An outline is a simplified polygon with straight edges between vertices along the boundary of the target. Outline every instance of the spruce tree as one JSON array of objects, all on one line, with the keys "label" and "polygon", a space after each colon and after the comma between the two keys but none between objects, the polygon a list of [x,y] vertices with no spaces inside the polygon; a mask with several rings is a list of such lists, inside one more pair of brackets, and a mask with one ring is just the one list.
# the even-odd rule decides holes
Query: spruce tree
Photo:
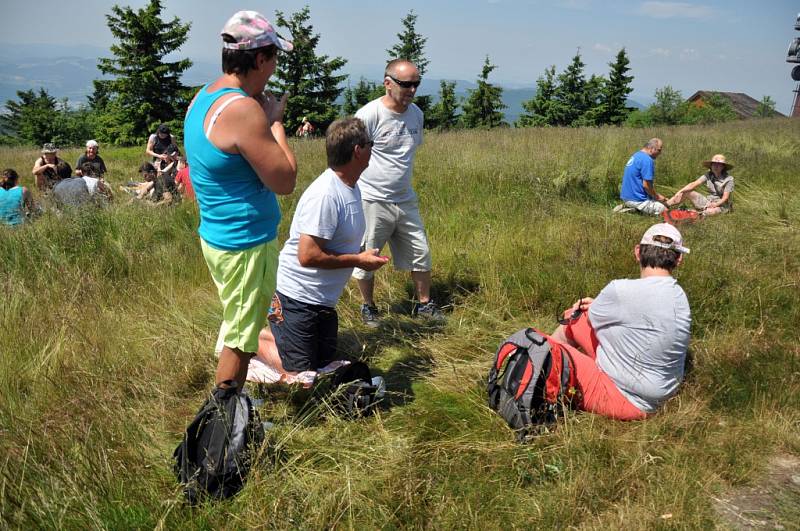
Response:
[{"label": "spruce tree", "polygon": [[276,21],[278,26],[285,28],[291,33],[294,49],[291,53],[281,55],[278,59],[278,65],[269,87],[276,94],[289,93],[289,98],[284,119],[287,130],[292,131],[299,127],[304,116],[322,132],[339,115],[339,109],[336,100],[343,91],[341,84],[348,76],[335,74],[348,62],[341,57],[330,58],[326,55],[317,55],[316,50],[320,40],[320,34],[315,34],[310,23],[310,10],[308,6],[287,17],[280,11],[276,12]]},{"label": "spruce tree", "polygon": [[356,111],[369,102],[385,95],[385,89],[383,85],[368,81],[362,77],[354,87],[348,87],[344,89],[342,111],[342,116],[350,116],[354,115]]},{"label": "spruce tree", "polygon": [[584,65],[579,50],[573,58],[571,63],[558,77],[558,85],[555,91],[553,111],[554,125],[567,126],[572,125],[587,109],[585,89],[586,83],[584,72]]},{"label": "spruce tree", "polygon": [[496,69],[496,65],[492,65],[487,54],[481,74],[477,82],[478,88],[471,90],[468,97],[463,106],[462,122],[466,128],[492,128],[504,125],[502,109],[506,107],[502,101],[502,88],[488,83],[488,77],[491,72]]},{"label": "spruce tree", "polygon": [[626,74],[630,71],[629,64],[630,62],[623,47],[617,54],[616,59],[613,63],[609,63],[610,69],[608,80],[604,88],[601,99],[603,107],[600,121],[604,124],[620,125],[626,121],[627,117],[631,110],[627,105],[628,96],[633,90],[631,84],[634,77]]},{"label": "spruce tree", "polygon": [[455,93],[455,82],[449,82],[441,79],[440,84],[439,100],[432,106],[428,117],[426,117],[426,126],[430,123],[430,128],[434,128],[440,130],[446,130],[451,129],[457,126],[459,119],[459,115],[457,114],[458,102]]},{"label": "spruce tree", "polygon": [[584,86],[584,113],[571,123],[572,126],[595,126],[604,124],[605,105],[604,101],[604,95],[605,87],[607,82],[604,77],[593,74],[587,81]]},{"label": "spruce tree", "polygon": [[5,105],[7,113],[0,113],[0,127],[7,136],[3,143],[18,144],[29,144],[40,145],[46,142],[51,142],[56,132],[55,127],[57,110],[56,105],[56,99],[49,94],[44,88],[40,88],[38,94],[33,90],[17,91],[18,101],[8,100]]},{"label": "spruce tree", "polygon": [[98,63],[99,71],[113,79],[94,80],[95,95],[90,101],[97,113],[100,130],[98,136],[107,141],[123,144],[141,144],[160,122],[172,123],[174,133],[182,130],[182,120],[187,104],[187,91],[180,81],[181,75],[193,64],[188,58],[167,63],[163,60],[165,56],[178,50],[186,40],[190,24],[182,24],[176,16],[170,21],[161,20],[162,5],[160,0],[151,0],[147,6],[135,11],[129,7],[120,7],[116,5],[111,8],[112,14],[106,15],[107,24],[118,43],[111,45],[112,58],[99,58]]},{"label": "spruce tree", "polygon": [[415,64],[421,77],[425,74],[429,61],[424,54],[424,47],[427,39],[419,34],[416,30],[417,15],[411,10],[401,22],[404,28],[403,32],[396,34],[400,42],[386,51],[391,59],[405,59]]},{"label": "spruce tree", "polygon": [[533,98],[522,103],[523,112],[515,123],[516,127],[524,127],[554,125],[556,120],[553,114],[554,98],[557,87],[557,82],[555,72],[556,68],[553,64],[550,68],[545,69],[544,75],[539,77],[536,82],[537,86],[536,92]]},{"label": "spruce tree", "polygon": [[[405,59],[415,64],[421,77],[426,73],[429,60],[425,57],[424,48],[427,39],[418,33],[416,29],[417,16],[412,9],[401,22],[403,26],[403,31],[397,34],[399,42],[390,49],[386,50],[390,60],[397,59]],[[428,114],[431,108],[431,95],[415,95],[414,102],[424,114]],[[432,127],[427,119],[424,124],[426,128]]]}]

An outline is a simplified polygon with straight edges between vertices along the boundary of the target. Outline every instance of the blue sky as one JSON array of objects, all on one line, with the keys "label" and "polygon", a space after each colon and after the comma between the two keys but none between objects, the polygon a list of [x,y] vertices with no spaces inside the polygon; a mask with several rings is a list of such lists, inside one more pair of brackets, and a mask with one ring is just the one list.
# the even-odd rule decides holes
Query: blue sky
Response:
[{"label": "blue sky", "polygon": [[[487,53],[498,68],[490,79],[506,86],[534,86],[537,77],[552,63],[562,71],[579,47],[589,73],[605,74],[616,52],[624,45],[630,56],[636,96],[650,98],[656,88],[669,84],[687,96],[700,89],[745,92],[758,99],[768,94],[778,102],[778,111],[788,112],[794,86],[789,76],[791,65],[785,62],[788,41],[800,35],[793,27],[800,3],[786,0],[712,0],[688,2],[608,0],[445,0],[370,2],[363,0],[280,1],[252,3],[224,1],[164,0],[165,13],[192,22],[192,31],[180,54],[199,61],[216,62],[219,55],[219,30],[227,18],[238,9],[257,9],[272,19],[276,9],[289,13],[309,4],[314,27],[321,35],[320,52],[346,57],[349,71],[379,78],[387,49],[395,43],[401,20],[412,8],[418,16],[418,31],[428,38],[426,50],[430,62],[428,78],[475,80]],[[94,0],[27,0],[4,0],[0,40],[22,44],[43,43],[53,45],[53,54],[74,44],[107,48],[113,41],[104,19],[111,3]],[[139,8],[145,1],[121,2]]]}]

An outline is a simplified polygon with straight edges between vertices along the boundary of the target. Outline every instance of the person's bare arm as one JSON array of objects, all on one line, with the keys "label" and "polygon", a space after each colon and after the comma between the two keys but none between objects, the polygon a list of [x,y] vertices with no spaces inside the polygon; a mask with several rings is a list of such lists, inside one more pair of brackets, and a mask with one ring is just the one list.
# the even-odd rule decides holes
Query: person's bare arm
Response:
[{"label": "person's bare arm", "polygon": [[34,212],[35,206],[31,192],[25,187],[22,188],[23,203],[26,213],[26,215],[30,215]]},{"label": "person's bare arm", "polygon": [[322,269],[334,269],[356,267],[369,271],[374,271],[387,263],[389,258],[378,256],[379,249],[369,249],[357,254],[340,254],[331,252],[324,249],[325,239],[301,233],[298,246],[298,260],[301,266]]},{"label": "person's bare arm", "polygon": [[656,201],[663,202],[667,200],[666,197],[656,192],[654,184],[652,181],[643,180],[643,186],[647,194],[651,198]]},{"label": "person's bare arm", "polygon": [[285,97],[280,100],[257,98],[243,98],[232,103],[220,116],[212,131],[210,140],[220,149],[227,151],[231,148],[242,155],[249,163],[264,185],[277,194],[284,195],[292,193],[296,184],[297,164],[294,156],[288,144],[282,122],[285,103]]},{"label": "person's bare arm", "polygon": [[42,163],[42,158],[37,159],[33,167],[32,172],[35,177],[35,182],[37,189],[42,190],[44,189],[45,183],[44,171],[49,168],[51,168],[55,171],[55,164]]},{"label": "person's bare arm", "polygon": [[725,191],[722,196],[719,200],[710,202],[705,209],[708,209],[720,207],[726,204],[730,198],[731,192]]},{"label": "person's bare arm", "polygon": [[166,158],[166,154],[162,154],[160,155],[153,152],[154,145],[156,140],[149,137],[146,149],[146,155],[150,157],[157,158],[163,160]]}]

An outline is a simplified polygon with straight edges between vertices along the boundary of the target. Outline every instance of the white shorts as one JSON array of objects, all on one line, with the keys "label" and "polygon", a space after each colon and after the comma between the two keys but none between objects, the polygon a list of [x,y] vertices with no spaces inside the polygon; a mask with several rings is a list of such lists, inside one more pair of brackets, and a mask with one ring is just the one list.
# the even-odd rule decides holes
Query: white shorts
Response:
[{"label": "white shorts", "polygon": [[[383,248],[387,242],[391,250],[393,267],[398,270],[409,271],[431,271],[432,265],[431,254],[426,234],[416,200],[398,203],[361,200],[366,222],[366,228],[362,244],[363,249]],[[355,268],[352,275],[356,279],[371,279],[374,273]]]},{"label": "white shorts", "polygon": [[645,214],[657,216],[661,215],[667,208],[663,203],[650,199],[642,201],[624,201],[624,205],[627,207],[633,208]]}]

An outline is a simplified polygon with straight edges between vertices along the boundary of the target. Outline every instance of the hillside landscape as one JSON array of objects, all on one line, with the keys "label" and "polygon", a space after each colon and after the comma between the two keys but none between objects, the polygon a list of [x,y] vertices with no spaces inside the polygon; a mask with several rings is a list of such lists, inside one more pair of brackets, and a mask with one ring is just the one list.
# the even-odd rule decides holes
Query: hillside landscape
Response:
[{"label": "hillside landscape", "polygon": [[[800,199],[794,191],[800,164],[800,120],[774,118],[698,126],[646,128],[593,127],[504,129],[428,133],[415,161],[414,181],[433,250],[433,296],[445,306],[448,320],[439,326],[407,318],[412,290],[407,276],[389,267],[378,275],[377,291],[388,317],[380,330],[367,329],[359,320],[357,288],[349,284],[339,305],[342,353],[365,360],[387,381],[388,398],[374,417],[348,422],[305,393],[282,386],[250,386],[263,419],[273,423],[244,491],[232,500],[188,509],[172,471],[172,451],[214,382],[214,345],[221,316],[217,295],[200,251],[197,208],[188,200],[172,208],[149,208],[120,196],[108,209],[60,215],[50,212],[17,230],[0,227],[0,388],[0,527],[16,529],[141,529],[319,528],[506,529],[519,528],[644,529],[756,527],[795,529],[800,518],[800,489],[791,478],[800,475]],[[691,367],[681,391],[651,420],[625,423],[570,410],[553,431],[523,445],[486,403],[485,377],[498,342],[525,325],[552,330],[556,315],[580,296],[595,294],[611,279],[638,275],[631,249],[654,219],[613,212],[625,161],[653,135],[664,139],[664,151],[656,163],[658,191],[670,194],[702,172],[701,162],[722,151],[735,166],[735,212],[681,227],[691,253],[675,275],[687,293],[692,311]],[[326,166],[322,140],[291,141],[299,162],[298,189],[280,201],[283,212],[279,241],[284,242],[299,195]],[[113,189],[136,177],[145,147],[103,147]],[[39,151],[33,147],[0,147],[1,165],[18,169],[25,186],[33,187],[30,169]],[[760,492],[757,502],[740,503],[735,492]],[[60,153],[71,163],[81,152],[70,148]]]}]

